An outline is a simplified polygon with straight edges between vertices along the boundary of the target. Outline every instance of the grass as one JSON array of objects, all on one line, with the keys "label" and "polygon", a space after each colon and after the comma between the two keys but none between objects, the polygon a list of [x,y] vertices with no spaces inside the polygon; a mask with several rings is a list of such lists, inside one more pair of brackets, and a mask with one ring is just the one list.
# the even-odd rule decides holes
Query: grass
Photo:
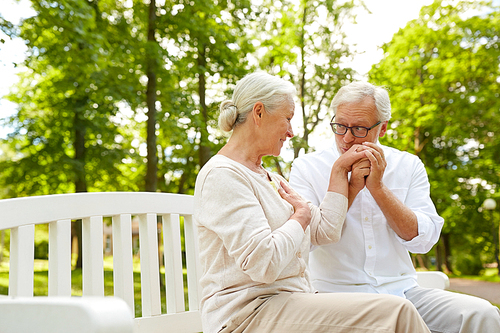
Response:
[{"label": "grass", "polygon": [[[34,269],[34,296],[48,296],[48,260],[35,260]],[[134,311],[136,317],[141,317],[142,313],[141,301],[140,268],[139,259],[134,259],[134,271],[133,275],[134,283]],[[113,280],[112,257],[105,257],[104,262],[104,296],[113,296]],[[9,273],[9,267],[4,261],[0,266],[0,295],[8,295]],[[72,296],[81,296],[83,292],[82,289],[82,273],[81,269],[76,269],[72,271],[71,281],[72,279]],[[165,288],[161,288],[161,299],[162,313],[166,313],[166,293]],[[186,308],[188,303],[187,298],[187,288],[185,287],[185,300]],[[164,270],[162,266],[161,273],[161,278],[164,282]],[[186,281],[186,276],[184,273],[184,278]],[[187,285],[185,280],[184,286]]]}]

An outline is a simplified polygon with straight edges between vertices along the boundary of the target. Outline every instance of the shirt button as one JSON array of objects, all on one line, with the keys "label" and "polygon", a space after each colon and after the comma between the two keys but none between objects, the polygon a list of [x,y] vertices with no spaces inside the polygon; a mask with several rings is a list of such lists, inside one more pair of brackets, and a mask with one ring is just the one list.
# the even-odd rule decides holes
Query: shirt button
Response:
[{"label": "shirt button", "polygon": [[372,249],[372,246],[370,245],[369,244],[368,249]]},{"label": "shirt button", "polygon": [[305,277],[305,273],[303,272],[301,272],[300,276],[303,277]]},{"label": "shirt button", "polygon": [[363,220],[368,221],[369,220],[368,217],[364,217],[366,218]]},{"label": "shirt button", "polygon": [[298,259],[299,258],[303,257],[301,256],[301,252],[298,252],[297,255]]}]

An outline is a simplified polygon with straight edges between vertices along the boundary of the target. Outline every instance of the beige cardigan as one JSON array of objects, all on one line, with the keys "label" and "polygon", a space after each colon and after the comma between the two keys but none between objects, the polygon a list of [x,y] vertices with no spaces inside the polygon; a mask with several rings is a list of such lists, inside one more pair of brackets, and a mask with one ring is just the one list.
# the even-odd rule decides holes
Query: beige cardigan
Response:
[{"label": "beige cardigan", "polygon": [[[339,193],[328,192],[319,208],[309,203],[312,215],[310,226],[304,231],[297,221],[289,219],[293,212],[293,207],[281,197],[269,181],[241,164],[221,155],[216,155],[204,166],[197,177],[195,189],[195,218],[198,228],[198,239],[203,276],[200,282],[202,287],[202,298],[201,305],[203,326],[205,333],[215,333],[234,315],[246,305],[259,296],[284,292],[314,292],[307,268],[308,256],[311,243],[317,245],[332,243],[339,240],[347,209],[347,198]],[[278,175],[269,174],[275,185],[285,180]]]}]

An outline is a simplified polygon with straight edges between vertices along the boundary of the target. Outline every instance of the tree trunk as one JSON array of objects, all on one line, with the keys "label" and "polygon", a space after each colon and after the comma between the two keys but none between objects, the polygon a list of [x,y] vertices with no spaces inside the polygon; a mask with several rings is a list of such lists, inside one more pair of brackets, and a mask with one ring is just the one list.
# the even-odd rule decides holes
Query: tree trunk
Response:
[{"label": "tree trunk", "polygon": [[[147,84],[146,99],[148,112],[147,113],[147,170],[145,182],[145,191],[150,192],[156,192],[158,181],[158,163],[156,129],[157,117],[156,106],[157,96],[156,98],[157,82],[156,72],[158,61],[158,46],[155,38],[156,26],[156,0],[150,0],[148,24],[147,49],[148,51],[146,59],[147,76],[148,80]],[[158,264],[160,268],[162,263],[161,250],[161,234],[158,228]],[[161,272],[159,278],[161,288],[164,288],[164,281],[161,277]]]},{"label": "tree trunk", "polygon": [[208,144],[208,133],[207,129],[208,119],[208,109],[206,103],[206,80],[205,76],[206,66],[206,56],[205,49],[204,45],[200,45],[198,56],[198,67],[199,81],[198,90],[200,101],[202,119],[202,123],[200,127],[200,137],[199,156],[199,160],[200,168],[204,166],[211,156],[210,146]]},{"label": "tree trunk", "polygon": [[438,242],[435,248],[436,262],[436,267],[438,271],[442,271],[443,261],[442,249],[442,245],[441,242]]},{"label": "tree trunk", "polygon": [[418,254],[417,254],[416,258],[417,258],[418,263],[420,267],[426,269],[427,271],[427,266],[422,255]]},{"label": "tree trunk", "polygon": [[294,142],[299,145],[294,146],[294,159],[298,157],[299,153],[302,148],[306,149],[308,142],[308,129],[307,127],[309,120],[306,113],[305,106],[305,98],[306,90],[305,86],[306,82],[305,75],[306,77],[305,52],[305,29],[307,14],[307,6],[305,3],[304,6],[302,16],[300,43],[301,43],[300,48],[300,85],[299,96],[301,105],[302,113],[302,119],[304,131],[304,136],[297,141]]},{"label": "tree trunk", "polygon": [[[74,148],[75,146],[75,164],[76,168],[75,191],[76,193],[87,192],[85,165],[85,136],[86,130],[85,126],[80,118],[80,112],[76,110],[74,119],[75,139]],[[76,264],[75,268],[81,269],[83,265],[82,246],[82,220],[77,220],[74,226],[75,228],[75,233],[77,237],[78,245],[78,251]]]},{"label": "tree trunk", "polygon": [[444,266],[446,271],[444,272],[453,274],[452,265],[451,267],[450,259],[451,255],[450,244],[450,234],[446,233],[441,233],[441,238],[443,242],[443,246]]},{"label": "tree trunk", "polygon": [[156,72],[157,58],[155,34],[156,12],[156,5],[155,0],[151,0],[149,8],[148,33],[147,44],[148,42],[147,65],[146,63],[148,81],[146,94],[147,110],[147,170],[145,184],[145,190],[149,192],[155,192],[157,188],[157,158],[156,135]]},{"label": "tree trunk", "polygon": [[274,163],[275,161],[275,166],[278,174],[283,177],[284,177],[281,166],[279,162],[279,159],[277,157],[273,157]]}]

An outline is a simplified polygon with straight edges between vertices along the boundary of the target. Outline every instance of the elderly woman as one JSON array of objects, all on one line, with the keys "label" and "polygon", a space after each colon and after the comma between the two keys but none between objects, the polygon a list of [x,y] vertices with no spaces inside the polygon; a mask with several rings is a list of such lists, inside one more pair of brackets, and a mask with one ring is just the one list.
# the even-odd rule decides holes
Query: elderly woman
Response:
[{"label": "elderly woman", "polygon": [[339,240],[347,209],[348,180],[347,176],[353,164],[366,156],[354,147],[340,157],[331,170],[328,192],[319,208],[307,202],[291,189],[285,179],[264,169],[261,164],[262,157],[268,155],[278,156],[285,140],[294,136],[290,122],[294,114],[294,97],[295,89],[291,83],[264,73],[255,73],[247,76],[236,85],[232,100],[221,103],[219,123],[221,129],[232,134],[226,145],[202,168],[197,178],[195,190],[195,219],[197,223],[201,261],[203,269],[201,310],[205,333],[248,332],[414,332],[429,332],[413,305],[406,300],[395,296],[366,294],[316,294],[311,284],[307,264],[310,245],[328,244]]}]

